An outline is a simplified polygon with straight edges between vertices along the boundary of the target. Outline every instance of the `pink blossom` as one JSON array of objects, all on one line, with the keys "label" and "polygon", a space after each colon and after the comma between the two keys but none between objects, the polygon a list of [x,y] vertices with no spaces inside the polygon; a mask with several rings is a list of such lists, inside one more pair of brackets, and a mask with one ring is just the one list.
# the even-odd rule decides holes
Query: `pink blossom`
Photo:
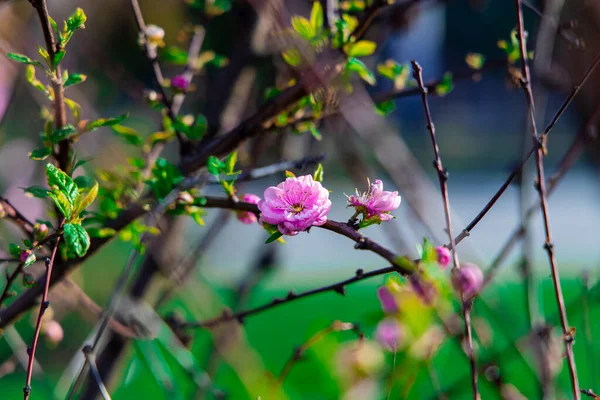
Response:
[{"label": "pink blossom", "polygon": [[57,344],[63,340],[64,336],[64,332],[62,327],[59,322],[55,320],[51,320],[44,323],[43,328],[44,333],[47,337],[48,341],[54,344]]},{"label": "pink blossom", "polygon": [[24,250],[20,252],[19,259],[21,263],[26,263],[31,255],[32,254],[31,250]]},{"label": "pink blossom", "polygon": [[[245,224],[252,224],[257,222],[257,218],[255,214],[251,212],[247,211],[238,211],[237,216],[238,220]],[[254,204],[258,204],[260,200],[261,200],[259,196],[254,194],[248,193],[243,196],[240,200],[244,202]]]},{"label": "pink blossom", "polygon": [[183,92],[186,91],[189,86],[189,83],[187,79],[182,75],[177,75],[172,78],[171,79],[171,88],[177,91]]},{"label": "pink blossom", "polygon": [[394,351],[400,347],[401,342],[403,338],[403,332],[399,322],[392,318],[388,318],[380,322],[377,327],[376,331],[375,336],[378,342],[385,348],[389,350]]},{"label": "pink blossom", "polygon": [[439,246],[435,248],[435,250],[437,254],[437,261],[441,268],[444,269],[448,266],[451,260],[451,253],[450,251],[447,247],[443,246]]},{"label": "pink blossom", "polygon": [[483,274],[479,267],[475,264],[465,263],[457,270],[452,274],[452,283],[454,288],[457,292],[462,293],[465,297],[469,298],[475,295],[481,288],[483,284]]},{"label": "pink blossom", "polygon": [[259,201],[258,207],[261,212],[260,221],[273,225],[277,225],[280,232],[285,235],[294,236],[312,226],[322,226],[327,220],[327,215],[331,207],[328,190],[323,187],[320,182],[314,181],[311,175],[289,178],[275,187],[268,187],[264,193],[264,199]]},{"label": "pink blossom", "polygon": [[355,207],[356,211],[364,214],[366,219],[378,216],[381,221],[387,221],[393,218],[390,212],[397,209],[400,205],[401,199],[397,191],[392,192],[383,190],[383,184],[381,180],[375,180],[375,182],[371,184],[369,180],[369,190],[361,194],[356,189],[356,195],[349,196],[348,201],[349,205]]},{"label": "pink blossom", "polygon": [[377,290],[377,295],[380,301],[383,311],[387,313],[394,313],[398,311],[398,305],[394,296],[391,292],[388,287],[384,285],[385,286],[380,286]]}]

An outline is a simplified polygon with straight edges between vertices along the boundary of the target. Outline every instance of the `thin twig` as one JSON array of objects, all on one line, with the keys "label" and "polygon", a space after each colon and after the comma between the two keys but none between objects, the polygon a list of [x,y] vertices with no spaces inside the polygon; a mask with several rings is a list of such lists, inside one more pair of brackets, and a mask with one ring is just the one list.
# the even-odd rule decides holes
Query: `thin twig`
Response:
[{"label": "thin twig", "polygon": [[[172,121],[176,121],[177,113],[173,108],[173,104],[165,89],[164,76],[161,69],[156,51],[156,49],[151,46],[146,34],[146,26],[138,0],[130,0],[131,5],[140,34],[144,38],[143,42],[147,57],[150,61],[153,69],[154,76],[156,80],[160,94],[161,100],[166,110],[168,116]],[[183,151],[184,147],[188,142],[187,138],[182,133],[175,129],[180,147],[180,152]]]},{"label": "thin twig", "polygon": [[24,234],[31,238],[35,224],[33,223],[18,210],[6,197],[0,196],[0,208],[6,213],[6,217],[12,221],[20,227]]},{"label": "thin twig", "polygon": [[[446,223],[446,228],[452,249],[452,253],[455,273],[460,267],[451,222],[451,211],[447,185],[448,175],[446,170],[443,166],[436,137],[435,127],[431,115],[427,98],[427,90],[424,84],[422,76],[422,67],[414,60],[411,62],[415,79],[421,92],[421,97],[435,157],[433,164],[438,176],[444,208]],[[471,382],[473,397],[476,400],[480,398],[477,385],[477,370],[473,346],[473,341],[470,315],[471,301],[467,300],[461,291],[461,300],[465,325],[466,352],[470,362]]]},{"label": "thin twig", "polygon": [[[562,290],[552,242],[546,193],[543,161],[544,151],[544,147],[540,147],[536,153],[536,162],[538,185],[537,189],[539,193],[545,232],[546,236],[545,245],[550,264],[556,299],[559,310],[563,332],[570,376],[572,388],[572,394],[576,400],[580,399],[579,387],[573,351],[573,341],[569,333],[569,328]],[[515,0],[517,14],[518,32],[522,65],[522,72],[524,80],[522,84],[527,100],[529,111],[529,115],[532,131],[532,138],[534,143],[539,141],[538,133],[535,118],[535,108],[533,94],[531,87],[531,78],[527,60],[528,55],[525,40],[524,26],[522,4],[522,0]],[[544,143],[545,133],[542,136],[542,143]]]},{"label": "thin twig", "polygon": [[53,266],[58,249],[61,236],[57,236],[51,258],[46,258],[46,282],[40,305],[40,307],[36,324],[34,336],[31,347],[29,350],[29,360],[27,370],[26,383],[23,389],[24,396],[24,400],[28,400],[31,390],[31,381],[36,351],[44,313],[49,306],[48,296]]},{"label": "thin twig", "polygon": [[105,400],[111,400],[111,397],[108,391],[103,382],[97,367],[95,359],[95,355],[92,350],[90,345],[83,347],[82,351],[84,355],[87,364],[89,364],[91,372],[96,384],[98,387],[104,399]]}]

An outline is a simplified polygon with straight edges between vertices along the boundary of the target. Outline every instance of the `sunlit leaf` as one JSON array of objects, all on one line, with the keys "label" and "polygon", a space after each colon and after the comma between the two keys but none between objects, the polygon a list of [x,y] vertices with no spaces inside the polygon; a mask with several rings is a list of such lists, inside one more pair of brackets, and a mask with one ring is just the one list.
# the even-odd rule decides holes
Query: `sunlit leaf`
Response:
[{"label": "sunlit leaf", "polygon": [[68,223],[63,226],[63,236],[68,248],[79,257],[83,257],[87,252],[89,248],[90,244],[90,238],[86,230],[81,225],[77,224],[72,224]]}]

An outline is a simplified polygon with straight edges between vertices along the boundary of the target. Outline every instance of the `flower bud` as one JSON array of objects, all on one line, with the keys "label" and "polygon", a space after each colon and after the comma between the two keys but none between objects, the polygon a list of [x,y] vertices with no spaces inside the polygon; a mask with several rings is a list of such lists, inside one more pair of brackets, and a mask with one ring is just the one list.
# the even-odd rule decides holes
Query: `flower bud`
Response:
[{"label": "flower bud", "polygon": [[27,267],[34,263],[36,260],[35,252],[34,254],[31,250],[22,250],[19,256],[19,260],[20,262],[25,264],[25,267]]},{"label": "flower bud", "polygon": [[45,239],[48,233],[48,228],[46,224],[39,224],[39,223],[35,225],[34,231],[35,239],[38,241]]},{"label": "flower bud", "polygon": [[400,347],[402,340],[404,336],[402,328],[398,321],[392,318],[388,318],[380,322],[377,327],[376,331],[375,336],[377,340],[382,346],[388,350],[392,351],[396,351]]},{"label": "flower bud", "polygon": [[[245,211],[240,211],[236,214],[239,221],[245,224],[252,224],[257,222],[257,218],[255,214],[251,212]],[[247,193],[242,196],[240,200],[247,203],[256,204],[261,200],[256,194]]]},{"label": "flower bud", "polygon": [[184,192],[180,192],[177,198],[177,202],[179,203],[186,204],[192,204],[194,203],[194,199],[192,195],[186,191],[182,191]]},{"label": "flower bud", "polygon": [[158,101],[159,99],[159,95],[156,91],[152,90],[147,90],[144,92],[144,96],[146,100],[152,103]]},{"label": "flower bud", "polygon": [[382,368],[384,361],[384,357],[381,348],[375,342],[366,340],[351,342],[343,345],[340,350],[337,357],[339,371],[343,377],[350,381],[354,381],[358,379],[375,375]]},{"label": "flower bud", "polygon": [[145,27],[144,33],[147,39],[151,44],[155,45],[159,45],[163,40],[165,36],[165,32],[164,29],[158,26],[153,24],[150,24]]},{"label": "flower bud", "polygon": [[45,334],[48,341],[53,344],[58,344],[63,340],[64,336],[64,332],[62,327],[59,322],[55,320],[51,320],[44,323],[43,328],[43,333]]},{"label": "flower bud", "polygon": [[398,311],[398,305],[394,296],[388,287],[384,285],[385,286],[380,286],[377,290],[377,296],[379,299],[382,308],[385,313],[394,313]]},{"label": "flower bud", "polygon": [[0,219],[4,218],[6,216],[6,212],[4,208],[2,203],[0,201]]},{"label": "flower bud", "polygon": [[179,92],[183,92],[187,91],[188,88],[190,83],[189,82],[183,75],[177,75],[172,78],[171,79],[171,87],[174,91]]},{"label": "flower bud", "polygon": [[483,274],[479,267],[474,264],[468,263],[464,263],[460,269],[455,270],[452,276],[452,283],[454,288],[457,292],[462,293],[467,298],[474,296],[481,288],[483,284]]},{"label": "flower bud", "polygon": [[25,287],[29,288],[33,287],[36,281],[33,275],[29,273],[24,273],[22,278],[22,282]]},{"label": "flower bud", "polygon": [[439,246],[435,248],[435,250],[437,254],[437,261],[441,268],[444,269],[450,264],[451,258],[451,252],[447,247],[443,246]]}]

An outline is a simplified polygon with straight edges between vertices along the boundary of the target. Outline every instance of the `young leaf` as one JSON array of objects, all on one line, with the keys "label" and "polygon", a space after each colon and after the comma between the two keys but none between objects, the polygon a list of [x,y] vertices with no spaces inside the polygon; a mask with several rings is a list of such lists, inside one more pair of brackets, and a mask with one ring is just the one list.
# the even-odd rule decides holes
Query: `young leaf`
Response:
[{"label": "young leaf", "polygon": [[70,75],[69,75],[67,79],[64,83],[64,88],[75,85],[79,83],[84,82],[87,78],[87,76],[83,74],[75,73]]},{"label": "young leaf", "polygon": [[49,148],[44,147],[44,148],[35,149],[29,153],[29,158],[32,160],[36,160],[40,161],[41,160],[45,160],[51,153],[51,149]]},{"label": "young leaf", "polygon": [[315,35],[320,34],[323,28],[324,17],[323,14],[323,9],[320,1],[315,1],[311,11],[310,24]]},{"label": "young leaf", "polygon": [[282,53],[282,56],[285,62],[289,65],[294,67],[299,65],[301,61],[301,56],[297,49],[292,48]]},{"label": "young leaf", "polygon": [[54,54],[53,65],[55,69],[60,63],[64,57],[66,53],[65,50],[60,50]]},{"label": "young leaf", "polygon": [[111,125],[111,129],[119,136],[125,139],[127,143],[136,146],[142,146],[144,143],[142,137],[138,134],[136,130],[132,128],[117,124]]},{"label": "young leaf", "polygon": [[170,46],[160,53],[160,58],[164,60],[172,63],[178,65],[186,65],[188,61],[188,55],[186,51],[178,47]]},{"label": "young leaf", "polygon": [[357,42],[346,45],[344,49],[349,57],[359,57],[368,56],[373,54],[376,48],[376,43],[371,41],[363,40]]},{"label": "young leaf", "polygon": [[346,65],[346,70],[351,71],[358,73],[361,78],[365,81],[371,85],[375,85],[376,81],[375,77],[373,74],[366,66],[363,62],[353,57],[350,57]]},{"label": "young leaf", "polygon": [[[104,126],[113,126],[113,130],[115,129],[114,126],[118,124],[127,118],[129,114],[124,114],[118,117],[110,118],[100,118],[91,122],[86,125],[85,131],[89,132],[93,131],[98,128]],[[133,130],[132,128],[122,127],[125,129]]]},{"label": "young leaf", "polygon": [[196,118],[193,125],[191,129],[187,135],[189,139],[196,140],[200,140],[206,132],[208,127],[207,120],[205,116],[200,113]]},{"label": "young leaf", "polygon": [[36,260],[36,256],[34,252],[32,251],[30,252],[29,252],[27,257],[24,263],[24,268],[26,268],[32,265]]},{"label": "young leaf", "polygon": [[88,228],[87,231],[90,237],[101,238],[111,237],[115,235],[116,233],[115,229],[109,228]]},{"label": "young leaf", "polygon": [[225,162],[226,168],[226,173],[229,174],[234,174],[235,166],[235,165],[237,161],[237,155],[238,155],[237,151],[233,151],[235,152],[230,153]]},{"label": "young leaf", "polygon": [[31,197],[42,198],[47,198],[48,196],[48,190],[45,188],[38,186],[31,186],[27,188],[23,188],[25,194]]},{"label": "young leaf", "polygon": [[73,213],[76,216],[86,209],[95,199],[97,197],[98,193],[99,186],[97,181],[94,186],[86,193],[80,193],[75,203],[75,209]]},{"label": "young leaf", "polygon": [[19,245],[14,244],[10,243],[12,244],[9,244],[9,252],[12,256],[17,257],[19,257],[21,252],[21,249]]},{"label": "young leaf", "polygon": [[30,59],[30,58],[24,55],[16,53],[8,53],[7,56],[8,58],[20,63],[36,66],[40,67],[44,67],[43,66],[39,61]]},{"label": "young leaf", "polygon": [[73,205],[78,195],[78,189],[76,185],[70,177],[58,168],[51,164],[47,164],[46,169],[47,184],[54,193],[57,189],[59,193],[63,193],[71,205]]},{"label": "young leaf", "polygon": [[312,27],[310,22],[306,18],[299,16],[293,16],[291,21],[293,29],[302,37],[307,40],[311,39],[315,36],[315,32]]},{"label": "young leaf", "polygon": [[454,87],[453,82],[453,77],[452,73],[448,72],[443,75],[443,78],[439,84],[435,86],[435,91],[438,96],[444,96],[448,94],[452,91]]},{"label": "young leaf", "polygon": [[387,116],[395,110],[395,105],[394,101],[390,99],[383,102],[378,103],[375,105],[377,114],[384,116]]},{"label": "young leaf", "polygon": [[74,126],[70,124],[66,124],[66,125],[59,129],[52,132],[50,139],[53,143],[58,143],[63,140],[67,139],[68,137],[76,132],[76,130]]},{"label": "young leaf", "polygon": [[81,8],[77,8],[71,16],[67,19],[66,23],[68,31],[73,32],[78,29],[82,29],[85,27],[84,24],[86,22],[87,18],[84,12]]},{"label": "young leaf", "polygon": [[83,257],[87,252],[89,248],[90,244],[90,238],[86,230],[79,224],[74,224],[68,223],[63,226],[63,236],[67,245],[68,249],[74,253],[79,257]]},{"label": "young leaf", "polygon": [[226,166],[218,157],[214,156],[211,156],[208,158],[207,165],[208,172],[215,176],[218,176],[222,171],[223,173],[226,167]]},{"label": "young leaf", "polygon": [[77,177],[73,180],[79,189],[90,188],[95,185],[95,181],[89,177],[84,175],[82,175]]},{"label": "young leaf", "polygon": [[469,67],[474,70],[480,70],[483,66],[485,62],[486,59],[484,55],[477,53],[468,53],[465,59],[466,62]]},{"label": "young leaf", "polygon": [[39,90],[48,96],[49,96],[50,93],[48,89],[37,79],[35,73],[36,75],[35,67],[32,65],[28,65],[26,71],[26,77],[28,82],[35,88]]},{"label": "young leaf", "polygon": [[277,240],[283,236],[283,234],[279,231],[275,231],[265,242],[265,244],[268,244],[273,242]]},{"label": "young leaf", "polygon": [[81,120],[81,106],[76,102],[70,99],[64,97],[64,101],[67,105],[73,114],[74,120],[75,125],[79,125],[79,123]]},{"label": "young leaf", "polygon": [[294,173],[290,171],[286,170],[285,173],[286,178],[294,178],[296,177]]},{"label": "young leaf", "polygon": [[72,203],[68,200],[66,195],[62,192],[58,191],[56,192],[47,192],[48,196],[53,200],[56,206],[63,216],[68,220],[71,216],[72,207]]},{"label": "young leaf", "polygon": [[313,179],[318,182],[322,182],[323,180],[323,167],[321,163],[319,163],[317,168],[315,172],[314,171]]}]

